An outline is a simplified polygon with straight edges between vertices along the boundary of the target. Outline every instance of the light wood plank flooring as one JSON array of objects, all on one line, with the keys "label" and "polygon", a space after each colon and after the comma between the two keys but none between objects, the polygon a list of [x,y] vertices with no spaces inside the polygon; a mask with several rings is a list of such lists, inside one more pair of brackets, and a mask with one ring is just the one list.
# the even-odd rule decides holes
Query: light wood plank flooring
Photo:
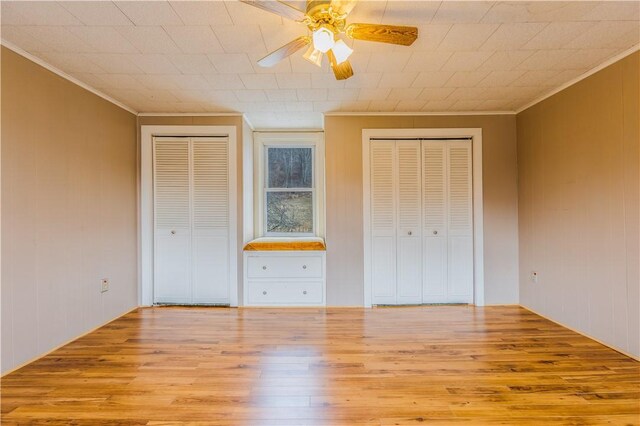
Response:
[{"label": "light wood plank flooring", "polygon": [[2,424],[127,425],[413,425],[417,424],[520,425],[640,425],[640,363],[518,307],[493,307],[441,306],[364,309],[281,309],[141,308],[9,375],[2,379]]}]

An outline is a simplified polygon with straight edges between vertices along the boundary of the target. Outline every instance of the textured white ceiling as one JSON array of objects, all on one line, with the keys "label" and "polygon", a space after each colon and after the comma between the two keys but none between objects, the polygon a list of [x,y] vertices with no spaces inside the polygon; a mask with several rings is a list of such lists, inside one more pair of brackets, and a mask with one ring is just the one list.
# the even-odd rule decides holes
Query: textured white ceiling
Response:
[{"label": "textured white ceiling", "polygon": [[[513,111],[640,43],[640,1],[603,2],[547,1],[524,2],[390,1],[360,1],[347,21],[419,26],[420,36],[413,46],[408,47],[349,40],[355,51],[351,58],[356,75],[347,81],[336,81],[326,63],[320,69],[304,61],[300,51],[274,68],[257,67],[256,60],[307,31],[304,26],[236,1],[115,1],[33,2],[2,1],[2,38],[81,81],[140,112],[250,112],[256,120],[289,117],[337,111],[395,112]],[[305,1],[289,2],[302,9]]]}]

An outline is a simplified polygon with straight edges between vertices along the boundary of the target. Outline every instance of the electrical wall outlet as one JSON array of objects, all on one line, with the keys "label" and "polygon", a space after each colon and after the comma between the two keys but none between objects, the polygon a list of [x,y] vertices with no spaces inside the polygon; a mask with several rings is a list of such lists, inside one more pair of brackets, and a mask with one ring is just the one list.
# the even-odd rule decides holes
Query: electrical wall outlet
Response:
[{"label": "electrical wall outlet", "polygon": [[107,279],[102,279],[101,282],[101,293],[107,292],[109,289],[109,280]]},{"label": "electrical wall outlet", "polygon": [[537,284],[538,282],[538,273],[536,271],[532,271],[530,275],[530,279],[532,283]]}]

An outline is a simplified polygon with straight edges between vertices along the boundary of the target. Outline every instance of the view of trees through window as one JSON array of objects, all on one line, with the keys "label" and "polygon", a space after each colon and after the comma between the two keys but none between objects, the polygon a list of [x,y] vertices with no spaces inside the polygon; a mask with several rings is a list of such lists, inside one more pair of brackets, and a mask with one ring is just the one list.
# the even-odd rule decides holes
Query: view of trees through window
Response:
[{"label": "view of trees through window", "polygon": [[298,148],[269,147],[267,153],[266,223],[267,232],[274,233],[313,233],[313,149],[304,147]]}]

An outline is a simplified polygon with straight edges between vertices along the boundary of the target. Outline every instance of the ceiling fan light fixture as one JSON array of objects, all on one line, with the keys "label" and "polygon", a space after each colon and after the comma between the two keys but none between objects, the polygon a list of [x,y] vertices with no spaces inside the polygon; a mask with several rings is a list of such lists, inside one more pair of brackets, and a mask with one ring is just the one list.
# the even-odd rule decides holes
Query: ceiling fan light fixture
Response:
[{"label": "ceiling fan light fixture", "polygon": [[331,49],[336,59],[336,64],[340,64],[347,60],[353,52],[353,48],[352,50],[343,40],[337,40]]},{"label": "ceiling fan light fixture", "polygon": [[321,68],[323,53],[315,48],[314,45],[311,45],[303,56],[304,59]]},{"label": "ceiling fan light fixture", "polygon": [[333,47],[335,43],[334,37],[334,33],[329,29],[325,27],[321,27],[313,32],[313,45],[315,49],[323,53],[325,53]]},{"label": "ceiling fan light fixture", "polygon": [[406,46],[412,45],[418,37],[418,27],[381,24],[359,23],[347,23],[348,14],[352,11],[358,0],[306,0],[306,8],[302,9],[290,4],[291,0],[239,0],[241,2],[304,25],[308,29],[308,33],[293,40],[268,54],[256,62],[263,67],[272,67],[304,48],[308,49],[303,58],[321,68],[324,53],[337,80],[346,80],[355,74],[348,58],[352,55],[353,49],[341,39],[343,35],[353,40],[360,40]]}]

